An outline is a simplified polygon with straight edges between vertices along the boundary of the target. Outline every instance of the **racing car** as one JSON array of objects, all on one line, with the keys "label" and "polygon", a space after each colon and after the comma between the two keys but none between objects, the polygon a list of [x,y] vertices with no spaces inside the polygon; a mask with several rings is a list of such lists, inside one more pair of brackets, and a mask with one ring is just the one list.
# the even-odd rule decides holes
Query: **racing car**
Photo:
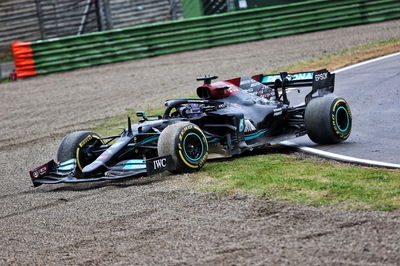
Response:
[{"label": "racing car", "polygon": [[[198,98],[166,100],[165,104],[166,108],[162,115],[150,116],[142,111],[135,112],[140,121],[132,125],[129,115],[127,119],[127,128],[117,135],[103,137],[93,132],[81,131],[69,133],[62,139],[57,151],[57,158],[29,172],[35,187],[43,184],[70,183],[117,179],[150,175],[168,170],[173,173],[182,173],[196,171],[202,168],[208,159],[229,157],[264,147],[307,134],[312,141],[321,144],[334,144],[345,140],[349,137],[352,126],[352,116],[347,100],[333,95],[335,76],[326,69],[311,72],[291,73],[283,72],[271,75],[258,75],[213,82],[218,76],[207,76],[196,78],[204,83],[197,88]],[[311,91],[306,95],[303,103],[294,106],[290,104],[288,92],[294,89],[299,90],[303,87],[311,87]]]}]

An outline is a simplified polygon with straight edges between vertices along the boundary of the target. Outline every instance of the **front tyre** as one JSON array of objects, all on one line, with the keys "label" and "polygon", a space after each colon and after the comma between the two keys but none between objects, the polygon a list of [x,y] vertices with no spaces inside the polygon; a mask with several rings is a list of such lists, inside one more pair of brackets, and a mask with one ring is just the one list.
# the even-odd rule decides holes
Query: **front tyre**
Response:
[{"label": "front tyre", "polygon": [[177,173],[192,172],[201,169],[207,160],[208,154],[208,144],[205,136],[201,129],[197,125],[186,122],[178,122],[180,123],[173,124],[165,128],[161,133],[158,142],[158,156],[164,156],[171,155],[176,170],[170,172]]},{"label": "front tyre", "polygon": [[306,108],[304,117],[306,130],[308,135],[312,141],[321,144],[334,144],[346,140],[350,135],[352,127],[352,117],[349,105],[344,99],[333,95],[326,95],[326,96],[314,98],[308,104]]},{"label": "front tyre", "polygon": [[57,155],[57,161],[61,163],[71,159],[76,159],[77,168],[76,169],[75,176],[80,176],[84,167],[89,164],[93,162],[96,158],[96,154],[93,153],[93,151],[100,147],[103,143],[101,137],[97,134],[93,132],[83,131],[78,131],[67,134],[62,140],[58,148]]}]

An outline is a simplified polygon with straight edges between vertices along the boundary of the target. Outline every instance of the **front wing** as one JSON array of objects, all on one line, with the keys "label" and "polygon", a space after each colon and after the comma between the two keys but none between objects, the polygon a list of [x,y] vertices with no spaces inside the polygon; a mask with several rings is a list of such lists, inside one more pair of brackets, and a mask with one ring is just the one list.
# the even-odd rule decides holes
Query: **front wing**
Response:
[{"label": "front wing", "polygon": [[75,173],[76,165],[76,160],[72,159],[58,164],[53,160],[41,166],[40,166],[29,172],[34,186],[35,187],[45,184],[70,183],[77,183],[98,181],[107,180],[112,180],[137,177],[143,176],[147,176],[163,172],[167,170],[175,170],[171,156],[163,156],[145,160],[141,159],[135,159],[122,161],[113,166],[108,168],[106,172],[101,175],[95,177],[81,178],[76,177]]}]

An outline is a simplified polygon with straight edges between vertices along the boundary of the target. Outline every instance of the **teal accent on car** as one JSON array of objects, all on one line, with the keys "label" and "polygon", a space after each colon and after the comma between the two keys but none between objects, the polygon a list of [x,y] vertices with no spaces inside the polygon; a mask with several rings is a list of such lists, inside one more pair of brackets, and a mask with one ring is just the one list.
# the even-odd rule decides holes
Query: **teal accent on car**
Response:
[{"label": "teal accent on car", "polygon": [[275,81],[276,79],[280,79],[278,80],[282,79],[280,77],[280,75],[267,75],[269,76],[264,76],[261,82],[264,83],[276,82]]},{"label": "teal accent on car", "polygon": [[267,132],[269,131],[267,130],[263,130],[254,135],[245,137],[245,140],[251,140],[256,138],[266,133]]},{"label": "teal accent on car", "polygon": [[244,123],[244,119],[241,119],[239,123],[239,132],[243,132],[245,127]]},{"label": "teal accent on car", "polygon": [[128,164],[124,166],[123,169],[126,170],[133,170],[142,169],[146,169],[146,164]]},{"label": "teal accent on car", "polygon": [[[312,80],[314,72],[304,72],[300,73],[294,74],[290,74],[286,77],[289,81],[296,80],[294,81],[307,80]],[[281,80],[281,79],[280,75],[268,75],[264,76],[261,82],[264,83],[268,83],[275,82],[276,79]]]},{"label": "teal accent on car", "polygon": [[218,138],[213,138],[209,140],[208,141],[207,139],[208,143],[214,143],[218,141],[220,139]]},{"label": "teal accent on car", "polygon": [[76,163],[76,159],[72,158],[74,159],[70,159],[66,161],[59,164],[59,166],[62,166],[71,164],[75,164]]},{"label": "teal accent on car", "polygon": [[154,137],[153,137],[145,140],[140,143],[141,144],[145,144],[153,141],[158,139],[160,137],[158,136]]},{"label": "teal accent on car", "polygon": [[[193,133],[188,133],[190,134],[186,135],[183,141],[183,145],[182,143],[184,154],[185,152],[186,157],[193,161],[197,161],[198,160],[203,156],[204,148],[204,144],[202,139],[197,134]],[[186,152],[185,146],[186,138],[192,135],[193,135],[197,137],[200,141],[202,146],[202,149],[200,155],[196,158],[194,159],[189,156]]]},{"label": "teal accent on car", "polygon": [[[347,109],[342,106],[341,106],[336,110],[335,115],[335,119],[336,117],[335,121],[336,125],[340,132],[346,132],[348,130],[350,122],[349,115]],[[347,122],[346,124],[346,128],[344,129],[342,129],[339,125],[337,121],[338,121],[338,111],[340,110],[343,109],[345,111],[346,115]]]},{"label": "teal accent on car", "polygon": [[142,164],[146,162],[142,159],[132,159],[127,161],[126,160],[126,164]]},{"label": "teal accent on car", "polygon": [[60,164],[57,168],[58,170],[65,171],[73,170],[76,166],[76,159],[71,159],[69,160],[68,160],[64,162],[60,163]]}]

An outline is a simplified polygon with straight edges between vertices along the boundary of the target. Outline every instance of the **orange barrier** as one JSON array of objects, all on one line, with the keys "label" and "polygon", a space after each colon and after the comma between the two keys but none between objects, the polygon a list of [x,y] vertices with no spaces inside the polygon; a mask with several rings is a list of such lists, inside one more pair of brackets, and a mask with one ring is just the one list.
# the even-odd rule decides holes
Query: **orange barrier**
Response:
[{"label": "orange barrier", "polygon": [[12,51],[14,55],[14,59],[16,78],[20,78],[25,77],[37,75],[37,73],[35,70],[35,62],[33,59],[33,53],[30,42],[25,42],[17,41],[12,43],[11,48],[12,46]]}]

